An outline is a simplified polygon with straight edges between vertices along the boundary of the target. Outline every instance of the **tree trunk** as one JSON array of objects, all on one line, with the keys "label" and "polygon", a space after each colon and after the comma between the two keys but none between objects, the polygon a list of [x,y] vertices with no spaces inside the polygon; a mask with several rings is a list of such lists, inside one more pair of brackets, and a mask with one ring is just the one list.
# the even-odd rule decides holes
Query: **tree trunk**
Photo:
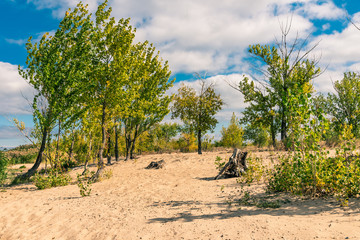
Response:
[{"label": "tree trunk", "polygon": [[73,160],[73,150],[75,139],[74,132],[74,128],[72,131],[71,137],[72,135],[71,143],[69,151],[69,155],[68,153],[69,156],[68,161],[70,162],[72,158]]},{"label": "tree trunk", "polygon": [[133,153],[135,149],[135,146],[136,140],[138,136],[138,127],[140,126],[136,126],[135,128],[135,132],[133,137],[132,144],[130,152],[130,159],[134,159]]},{"label": "tree trunk", "polygon": [[107,157],[107,164],[110,165],[111,165],[111,144],[112,146],[111,137],[111,132],[109,128],[108,135],[108,142]]},{"label": "tree trunk", "polygon": [[93,181],[97,181],[102,173],[105,167],[104,164],[103,154],[105,146],[106,140],[106,128],[105,124],[106,114],[106,102],[104,102],[102,106],[102,119],[101,123],[102,135],[102,140],[101,145],[99,150],[98,163],[98,168],[96,173],[92,178]]},{"label": "tree trunk", "polygon": [[19,176],[13,181],[15,182],[18,180],[23,181],[21,180],[26,180],[28,179],[35,174],[42,161],[42,157],[46,146],[47,137],[48,133],[48,128],[43,129],[42,138],[41,144],[37,158],[32,168],[28,170],[29,171]]},{"label": "tree trunk", "polygon": [[273,147],[276,148],[276,132],[274,120],[274,117],[272,117],[270,128],[272,143]]},{"label": "tree trunk", "polygon": [[197,133],[198,139],[198,154],[202,154],[202,150],[201,135],[201,130],[198,130],[198,135]]},{"label": "tree trunk", "polygon": [[56,147],[55,160],[55,165],[59,160],[59,144],[60,140],[61,126],[61,121],[59,118],[59,122],[58,129],[59,127],[58,132],[57,143]]},{"label": "tree trunk", "polygon": [[130,151],[130,159],[134,159],[134,155],[133,155],[135,148],[135,144],[136,138],[134,138],[132,142],[132,145]]},{"label": "tree trunk", "polygon": [[118,128],[115,124],[115,130],[114,128],[115,132],[115,151],[114,149],[115,153],[115,160],[118,161],[119,161],[119,155],[118,140]]},{"label": "tree trunk", "polygon": [[87,170],[88,162],[89,162],[91,158],[92,146],[92,141],[91,136],[90,134],[89,145],[88,152],[86,160],[84,164],[84,170],[82,174],[83,175],[85,174]]}]

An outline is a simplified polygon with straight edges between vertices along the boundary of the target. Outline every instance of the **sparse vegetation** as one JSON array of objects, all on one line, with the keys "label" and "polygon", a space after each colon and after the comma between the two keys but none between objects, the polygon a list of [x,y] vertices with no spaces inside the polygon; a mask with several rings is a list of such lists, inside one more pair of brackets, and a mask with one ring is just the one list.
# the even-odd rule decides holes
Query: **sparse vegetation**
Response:
[{"label": "sparse vegetation", "polygon": [[68,185],[71,181],[71,177],[68,175],[63,173],[59,173],[59,172],[55,170],[51,170],[46,174],[40,174],[38,173],[33,177],[33,181],[35,185],[38,189],[44,189],[53,187],[64,186]]},{"label": "sparse vegetation", "polygon": [[7,177],[7,172],[8,160],[4,153],[1,150],[0,153],[0,185],[2,185],[6,179]]}]

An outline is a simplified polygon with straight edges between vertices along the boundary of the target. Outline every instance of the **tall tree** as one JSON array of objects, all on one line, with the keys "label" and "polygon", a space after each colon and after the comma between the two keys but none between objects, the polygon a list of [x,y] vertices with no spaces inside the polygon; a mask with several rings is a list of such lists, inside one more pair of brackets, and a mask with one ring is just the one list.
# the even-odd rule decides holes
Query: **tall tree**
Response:
[{"label": "tall tree", "polygon": [[89,67],[88,54],[90,50],[90,46],[88,40],[92,27],[91,17],[88,13],[87,7],[80,3],[73,11],[67,13],[60,23],[59,28],[52,37],[47,32],[38,43],[33,44],[31,36],[26,45],[28,55],[25,68],[24,69],[19,66],[19,74],[31,84],[37,91],[32,104],[34,121],[41,132],[40,147],[38,155],[34,165],[29,171],[19,177],[21,179],[25,179],[31,177],[36,171],[42,161],[42,157],[51,131],[55,125],[56,121],[60,115],[65,121],[62,126],[64,127],[71,122],[76,114],[68,112],[79,101],[80,91],[79,82],[83,82],[86,77],[85,73]]},{"label": "tall tree", "polygon": [[145,42],[134,45],[132,55],[134,58],[133,62],[129,65],[129,70],[128,74],[129,80],[127,85],[125,85],[127,99],[131,99],[130,103],[124,105],[121,118],[125,129],[126,149],[126,159],[132,159],[137,138],[143,133],[161,121],[169,112],[169,105],[173,97],[166,95],[166,91],[173,85],[174,80],[169,80],[171,73],[167,61],[163,63],[159,56],[159,52],[155,52],[155,47],[146,41]]},{"label": "tall tree", "polygon": [[129,23],[130,19],[121,19],[117,22],[111,16],[112,9],[107,7],[107,0],[98,7],[96,14],[96,23],[94,29],[94,33],[91,40],[92,41],[93,53],[92,62],[93,70],[90,77],[92,86],[89,90],[88,96],[92,108],[97,108],[92,112],[97,113],[95,116],[99,121],[101,128],[101,143],[98,156],[98,170],[94,178],[98,178],[104,169],[104,151],[106,144],[106,134],[110,125],[113,121],[113,117],[118,113],[119,106],[126,105],[125,101],[129,102],[132,99],[125,95],[124,85],[128,84],[129,61],[131,61],[131,56],[132,42],[135,36],[134,33],[135,31]]},{"label": "tall tree", "polygon": [[288,135],[288,131],[291,124],[290,120],[292,114],[289,108],[289,103],[290,97],[294,97],[307,96],[307,93],[313,93],[312,80],[320,74],[320,68],[317,67],[317,60],[308,60],[309,55],[316,45],[306,50],[305,47],[308,39],[300,40],[298,35],[291,44],[287,41],[291,26],[291,22],[282,28],[282,37],[280,41],[276,41],[276,46],[262,45],[257,44],[249,47],[249,53],[255,57],[256,61],[260,66],[256,69],[260,71],[264,78],[263,80],[257,79],[250,81],[246,76],[236,88],[244,95],[245,101],[250,103],[245,112],[244,121],[250,116],[249,120],[270,128],[273,142],[275,145],[275,137],[279,128],[281,139],[285,145]]},{"label": "tall tree", "polygon": [[184,85],[178,89],[178,93],[174,96],[174,104],[172,108],[172,117],[175,118],[179,117],[184,123],[184,124],[188,126],[192,132],[196,133],[198,142],[198,154],[202,154],[202,150],[201,146],[202,140],[202,135],[208,131],[213,130],[218,122],[214,115],[222,108],[223,102],[219,94],[216,94],[213,85],[206,85],[205,80],[201,79],[200,81],[201,87],[200,93],[197,94],[196,90],[190,87]]}]

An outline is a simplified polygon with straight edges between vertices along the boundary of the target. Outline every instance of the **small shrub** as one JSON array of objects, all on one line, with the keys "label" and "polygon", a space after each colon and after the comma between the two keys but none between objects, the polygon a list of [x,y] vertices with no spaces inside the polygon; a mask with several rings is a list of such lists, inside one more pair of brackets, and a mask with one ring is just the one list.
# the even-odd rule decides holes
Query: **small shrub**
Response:
[{"label": "small shrub", "polygon": [[92,176],[96,173],[92,171],[93,172],[86,171],[83,175],[79,174],[77,174],[77,186],[78,186],[80,191],[80,195],[83,197],[88,196],[91,194],[91,186],[93,182],[92,181]]},{"label": "small shrub", "polygon": [[220,171],[225,165],[225,161],[223,161],[223,159],[221,157],[217,156],[214,163],[216,167],[216,169]]},{"label": "small shrub", "polygon": [[44,189],[48,188],[61,186],[65,186],[69,184],[71,180],[71,178],[70,176],[66,174],[58,173],[57,171],[51,170],[50,171],[48,175],[35,174],[33,181],[34,181],[35,186],[39,189]]},{"label": "small shrub", "polygon": [[248,157],[247,159],[247,163],[248,167],[247,171],[243,174],[237,179],[238,183],[247,183],[249,184],[254,182],[260,182],[262,179],[265,173],[265,168],[263,164],[262,159],[257,157],[256,158]]}]

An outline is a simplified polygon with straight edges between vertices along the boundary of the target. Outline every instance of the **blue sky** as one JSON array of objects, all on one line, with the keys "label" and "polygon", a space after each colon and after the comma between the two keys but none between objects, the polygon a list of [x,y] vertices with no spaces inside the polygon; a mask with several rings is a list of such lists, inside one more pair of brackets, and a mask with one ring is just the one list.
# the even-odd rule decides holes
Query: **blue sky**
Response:
[{"label": "blue sky", "polygon": [[[109,4],[113,9],[113,14],[117,19],[131,17],[132,24],[137,27],[136,40],[141,41],[148,40],[153,43],[160,52],[163,59],[168,60],[174,77],[178,78],[172,92],[175,92],[181,83],[197,86],[193,72],[206,73],[207,81],[215,82],[217,91],[222,95],[226,104],[224,108],[217,116],[220,122],[218,129],[227,124],[233,111],[241,117],[241,111],[245,106],[239,93],[229,87],[227,82],[237,83],[243,74],[252,73],[246,50],[249,44],[273,44],[275,37],[281,36],[279,24],[292,18],[291,35],[309,36],[309,46],[319,42],[319,46],[313,51],[313,55],[320,58],[319,66],[327,70],[314,83],[318,91],[325,92],[332,91],[332,81],[340,79],[345,71],[360,71],[360,31],[350,24],[347,17],[360,26],[360,1],[340,0],[302,0],[298,1],[284,0],[255,0],[249,1],[227,0],[222,1],[214,0],[110,0]],[[16,117],[24,121],[27,126],[32,126],[32,118],[27,101],[24,96],[31,100],[32,88],[17,74],[17,65],[25,66],[26,55],[25,42],[31,36],[38,40],[44,33],[55,31],[61,19],[67,9],[76,6],[77,0],[0,0],[0,6],[0,121],[0,146],[14,146],[25,143],[24,139],[11,125],[7,119]],[[101,1],[95,0],[85,0],[93,13]],[[165,121],[170,121],[168,116]]]}]

